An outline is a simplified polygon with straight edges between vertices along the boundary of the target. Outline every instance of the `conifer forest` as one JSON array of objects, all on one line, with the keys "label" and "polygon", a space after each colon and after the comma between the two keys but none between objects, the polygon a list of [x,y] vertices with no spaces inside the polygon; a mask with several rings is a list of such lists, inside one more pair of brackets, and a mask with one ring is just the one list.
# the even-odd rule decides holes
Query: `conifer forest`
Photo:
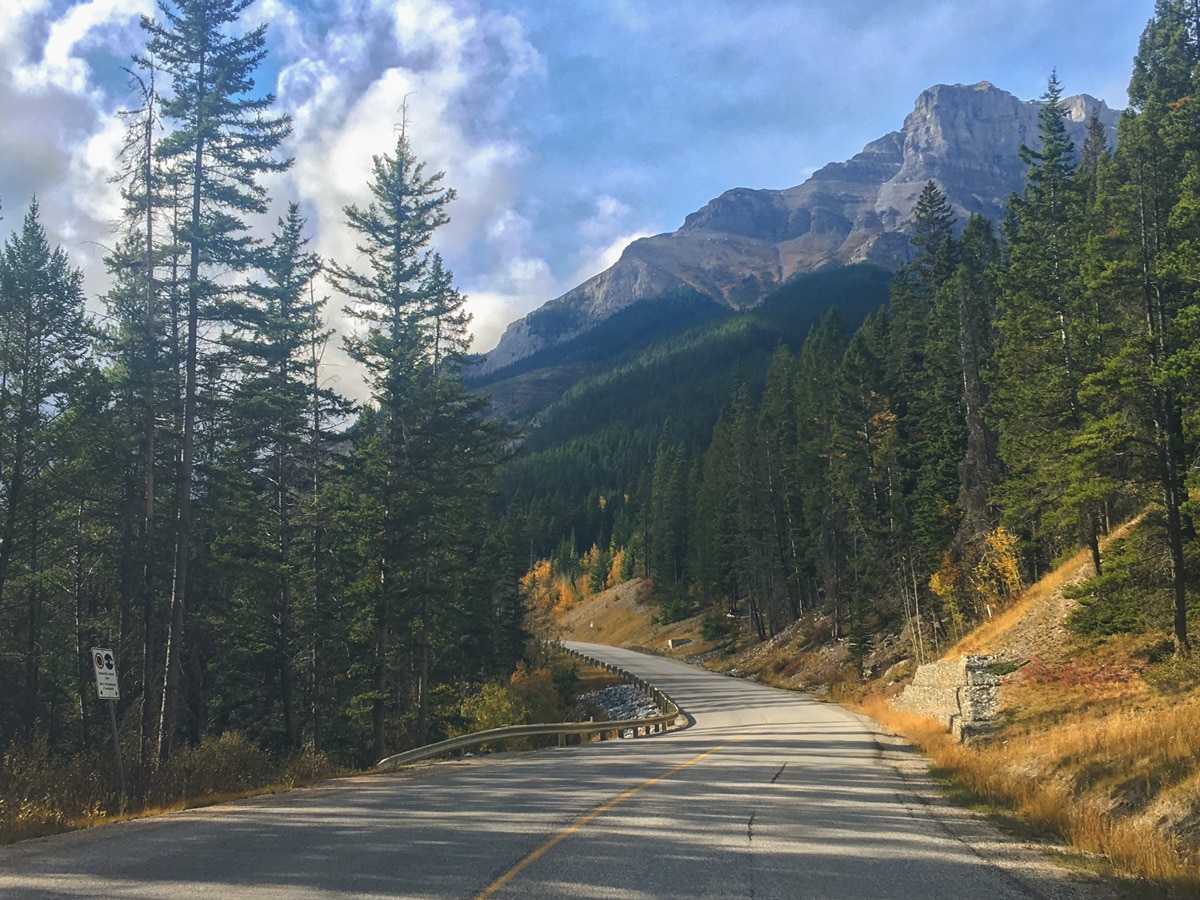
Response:
[{"label": "conifer forest", "polygon": [[[38,740],[60,760],[111,742],[108,713],[97,700],[89,648],[114,647],[122,676],[116,716],[135,788],[181,749],[230,733],[280,757],[309,748],[350,767],[461,729],[464,697],[539,664],[534,632],[547,608],[636,577],[648,579],[665,620],[703,613],[713,636],[737,628],[762,641],[809,613],[821,613],[860,662],[879,633],[904,631],[916,660],[928,660],[1064,555],[1089,547],[1096,577],[1083,586],[1076,627],[1098,634],[1160,629],[1180,656],[1190,653],[1200,559],[1192,494],[1200,473],[1200,13],[1192,2],[1160,0],[1141,40],[1114,146],[1096,121],[1082,147],[1068,139],[1058,77],[1050,75],[1035,139],[1022,149],[1028,180],[1002,222],[959,221],[934,181],[924,187],[911,228],[911,260],[891,277],[881,305],[855,313],[879,273],[837,272],[850,296],[794,341],[745,339],[754,317],[734,315],[667,337],[560,400],[523,439],[488,417],[486,390],[469,385],[469,316],[434,239],[453,211],[454,190],[414,155],[407,122],[364,177],[371,201],[343,210],[358,247],[353,260],[319,259],[297,203],[270,225],[269,177],[292,165],[281,151],[291,123],[254,84],[265,57],[265,28],[241,21],[249,0],[170,0],[144,21],[145,49],[132,61],[123,153],[112,165],[125,205],[109,254],[101,313],[85,301],[81,272],[48,239],[36,199],[18,211],[3,197],[7,236],[0,254],[0,750]],[[357,363],[368,399],[357,403],[333,390],[322,360],[335,341]],[[1101,537],[1134,515],[1146,521],[1135,537],[1101,553]],[[333,334],[329,305],[343,306],[353,328]],[[684,402],[655,402],[683,383],[695,388]]]}]

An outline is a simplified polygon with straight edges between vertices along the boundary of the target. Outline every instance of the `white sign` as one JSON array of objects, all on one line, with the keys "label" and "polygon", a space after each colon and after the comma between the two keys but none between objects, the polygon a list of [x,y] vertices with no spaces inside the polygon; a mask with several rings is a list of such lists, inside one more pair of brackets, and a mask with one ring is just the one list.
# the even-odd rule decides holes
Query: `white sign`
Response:
[{"label": "white sign", "polygon": [[98,695],[100,699],[115,700],[119,699],[118,680],[114,655],[111,649],[91,648],[92,662],[98,689]]}]

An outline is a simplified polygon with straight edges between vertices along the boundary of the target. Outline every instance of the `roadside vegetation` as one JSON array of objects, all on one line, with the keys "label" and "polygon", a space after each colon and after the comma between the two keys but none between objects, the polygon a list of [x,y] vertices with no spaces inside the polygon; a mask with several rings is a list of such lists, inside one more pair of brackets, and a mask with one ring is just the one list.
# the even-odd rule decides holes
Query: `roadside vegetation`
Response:
[{"label": "roadside vegetation", "polygon": [[[1093,117],[1080,144],[1072,139],[1057,75],[1049,78],[1036,137],[1020,150],[1028,174],[1003,223],[959,219],[935,183],[925,185],[912,219],[913,258],[895,274],[887,306],[849,327],[831,312],[798,347],[781,342],[760,378],[735,367],[710,435],[663,420],[656,445],[631,472],[611,468],[613,431],[602,417],[546,452],[545,491],[522,481],[531,522],[553,572],[569,574],[587,546],[622,552],[654,604],[654,619],[693,641],[680,652],[716,668],[869,708],[926,748],[964,788],[1127,873],[1196,893],[1200,863],[1200,797],[1194,741],[1200,692],[1194,644],[1200,576],[1196,459],[1200,458],[1200,213],[1200,14],[1193,3],[1159,0],[1139,44],[1115,140]],[[885,703],[923,662],[1002,647],[1003,714],[989,737],[962,748],[934,727],[893,714]],[[590,631],[611,630],[602,606],[576,592],[559,601],[579,607]],[[586,465],[609,480],[574,487],[555,478]]]},{"label": "roadside vegetation", "polygon": [[[935,181],[919,192],[910,227],[912,258],[894,274],[886,303],[865,316],[853,314],[870,287],[848,277],[853,268],[790,284],[800,309],[807,289],[836,297],[832,310],[800,337],[781,330],[774,351],[728,360],[720,335],[748,323],[737,317],[636,352],[571,389],[530,423],[526,456],[502,468],[502,482],[514,488],[539,565],[573,585],[589,554],[623,555],[626,573],[650,584],[662,621],[744,619],[764,644],[801,622],[822,622],[865,670],[874,643],[901,632],[918,662],[938,657],[1067,557],[1084,548],[1097,575],[1122,579],[1120,556],[1136,553],[1156,580],[1154,603],[1137,614],[1169,629],[1177,655],[1190,654],[1196,560],[1200,557],[1192,470],[1200,452],[1200,366],[1195,349],[1200,312],[1200,217],[1196,200],[1200,174],[1200,19],[1192,3],[1160,1],[1141,39],[1129,85],[1130,104],[1113,131],[1096,117],[1077,123],[1056,74],[1048,79],[1035,134],[1020,150],[1027,181],[998,224],[953,208]],[[1115,525],[1151,508],[1137,548],[1100,550]],[[1102,598],[1086,602],[1091,615],[1119,628]],[[678,361],[678,374],[655,362]]]},{"label": "roadside vegetation", "polygon": [[[145,22],[146,50],[134,60],[124,150],[112,167],[126,205],[110,254],[104,318],[87,313],[79,270],[49,241],[34,199],[0,253],[0,829],[9,836],[369,766],[384,755],[492,723],[561,714],[566,679],[528,637],[552,638],[563,616],[610,591],[648,591],[656,636],[692,640],[691,651],[726,652],[727,668],[852,701],[895,689],[915,665],[1003,637],[1005,617],[1059,588],[1027,586],[1081,552],[1069,579],[1071,645],[1062,657],[1030,653],[1010,675],[1012,706],[990,742],[952,752],[985,761],[962,782],[1007,802],[1132,869],[1160,879],[1196,860],[1195,763],[1186,746],[1198,689],[1191,644],[1200,569],[1195,463],[1200,450],[1200,12],[1194,2],[1159,0],[1139,46],[1116,142],[1094,118],[1076,147],[1056,75],[1049,78],[1034,145],[1021,149],[1028,180],[1003,223],[959,219],[934,181],[922,189],[911,228],[913,258],[896,273],[882,308],[880,270],[847,268],[786,284],[759,312],[666,338],[566,393],[529,434],[523,458],[466,385],[469,337],[463,298],[432,244],[455,195],[417,159],[402,110],[395,145],[362,174],[370,201],[342,211],[358,244],[354,264],[311,254],[299,207],[264,223],[291,123],[253,83],[266,49],[265,30],[241,25],[246,0],[174,0]],[[122,682],[115,711],[131,789],[124,805],[88,660],[91,646],[115,648]],[[331,390],[322,359],[331,337],[321,283],[333,289],[355,326],[339,338],[364,375],[362,404]],[[1159,834],[1159,863],[1113,834]],[[843,309],[814,322],[806,291]],[[1056,802],[1016,794],[1022,772]],[[1128,535],[1113,530],[1132,516],[1144,517]]]},{"label": "roadside vegetation", "polygon": [[[245,0],[175,0],[142,20],[146,44],[131,62],[123,147],[111,170],[125,204],[108,252],[102,316],[88,309],[80,273],[63,249],[51,246],[37,200],[31,198],[0,250],[0,833],[9,838],[57,827],[372,766],[380,757],[443,737],[483,713],[463,704],[494,682],[534,707],[533,671],[518,584],[529,559],[520,523],[492,513],[496,473],[509,438],[483,416],[485,403],[463,385],[469,336],[465,301],[432,245],[455,193],[417,159],[402,110],[393,146],[382,147],[361,179],[369,202],[342,210],[357,247],[352,262],[320,259],[309,247],[308,226],[297,205],[269,192],[292,162],[282,152],[292,124],[256,81],[267,54],[266,27],[244,23]],[[122,800],[109,711],[97,698],[90,649],[113,650],[120,696],[112,701],[129,790]],[[330,302],[341,304],[351,325],[336,338],[364,381],[334,390],[327,366]]]},{"label": "roadside vegetation", "polygon": [[[143,783],[135,783],[132,796],[122,797],[110,745],[101,744],[67,759],[55,752],[44,733],[11,742],[0,762],[0,844],[146,816],[210,805],[245,797],[288,790],[360,771],[342,767],[310,746],[286,756],[274,755],[236,731],[228,731],[180,748]],[[587,666],[554,651],[530,652],[540,663],[535,667],[520,662],[511,676],[483,683],[442,688],[436,700],[436,714],[448,738],[502,726],[604,718],[604,712],[578,700],[580,696],[623,682],[620,677],[606,670]],[[508,740],[502,748],[483,746],[474,752],[530,749],[539,739]],[[124,734],[122,755],[136,754],[135,734]]]},{"label": "roadside vegetation", "polygon": [[[181,748],[168,763],[158,768],[133,800],[121,797],[119,781],[115,777],[111,746],[99,746],[66,759],[54,751],[43,733],[9,743],[0,767],[0,844],[8,843],[143,816],[214,804],[238,797],[285,790],[335,776],[339,772],[327,757],[308,748],[280,760],[237,733],[227,732],[217,737],[206,737],[198,745]],[[136,753],[136,744],[126,740],[125,753]]]},{"label": "roadside vegetation", "polygon": [[[1150,640],[1113,639],[1051,667],[1034,660],[1009,679],[1002,691],[1003,717],[987,737],[967,745],[960,744],[938,723],[893,710],[883,694],[868,694],[859,708],[919,746],[933,760],[935,768],[973,796],[1080,851],[1098,856],[1119,874],[1185,890],[1192,897],[1200,890],[1200,749],[1194,739],[1200,726],[1200,667],[1163,657],[1163,639]],[[1188,687],[1178,686],[1185,669]]]}]

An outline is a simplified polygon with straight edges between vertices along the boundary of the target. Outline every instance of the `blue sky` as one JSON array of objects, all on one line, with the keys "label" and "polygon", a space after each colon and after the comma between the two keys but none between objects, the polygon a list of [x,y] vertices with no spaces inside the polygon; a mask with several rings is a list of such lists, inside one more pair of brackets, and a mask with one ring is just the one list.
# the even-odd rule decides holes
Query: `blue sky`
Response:
[{"label": "blue sky", "polygon": [[[409,130],[416,152],[459,193],[437,242],[475,314],[477,350],[493,346],[505,324],[607,267],[633,237],[677,229],[686,214],[730,187],[782,188],[798,183],[826,162],[845,159],[882,134],[899,128],[920,91],[934,84],[987,80],[1025,99],[1039,97],[1053,68],[1069,94],[1088,93],[1122,107],[1138,36],[1154,10],[1150,0],[595,0],[257,0],[244,16],[248,26],[268,21],[271,57],[261,73],[296,124],[288,149],[297,165],[269,185],[278,208],[300,200],[317,250],[353,265],[353,241],[342,225],[341,207],[364,199],[371,155],[390,151],[406,95]],[[49,232],[87,272],[89,292],[104,289],[99,262],[118,205],[110,176],[122,133],[114,112],[129,102],[121,67],[143,44],[138,17],[153,12],[153,0],[5,0],[0,11],[0,199],[4,233],[16,225],[36,192]]]}]

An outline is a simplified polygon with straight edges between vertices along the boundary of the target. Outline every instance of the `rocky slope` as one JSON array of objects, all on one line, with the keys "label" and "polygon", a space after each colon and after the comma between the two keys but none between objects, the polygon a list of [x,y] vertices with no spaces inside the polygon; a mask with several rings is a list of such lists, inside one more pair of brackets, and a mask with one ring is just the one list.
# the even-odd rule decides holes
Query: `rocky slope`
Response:
[{"label": "rocky slope", "polygon": [[[933,179],[947,195],[962,225],[973,212],[999,223],[1009,195],[1022,189],[1025,167],[1018,158],[1019,145],[1036,143],[1039,102],[1026,102],[985,82],[972,85],[938,85],[922,93],[900,130],[873,141],[849,161],[827,164],[802,184],[783,190],[731,189],[689,216],[678,231],[634,241],[614,266],[510,325],[479,371],[493,373],[544,348],[570,340],[635,302],[689,289],[737,309],[752,305],[792,276],[831,265],[869,261],[896,268],[909,252],[907,231],[916,200],[925,183]],[[1084,95],[1066,100],[1073,139],[1082,147],[1087,120],[1096,112],[1113,137],[1117,113],[1095,98]]]}]

